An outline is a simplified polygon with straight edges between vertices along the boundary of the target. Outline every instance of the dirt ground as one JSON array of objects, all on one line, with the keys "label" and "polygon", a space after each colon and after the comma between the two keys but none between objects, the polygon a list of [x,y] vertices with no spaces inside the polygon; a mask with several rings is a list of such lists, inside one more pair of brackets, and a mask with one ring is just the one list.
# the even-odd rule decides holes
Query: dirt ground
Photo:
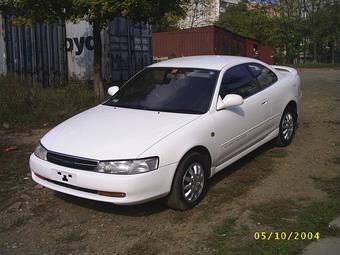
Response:
[{"label": "dirt ground", "polygon": [[[31,181],[27,164],[28,157],[38,139],[46,130],[36,130],[18,133],[0,132],[1,159],[0,174],[0,254],[141,254],[213,254],[219,252],[213,246],[207,245],[216,228],[232,217],[238,225],[245,226],[253,232],[261,228],[261,222],[254,222],[250,216],[254,207],[263,203],[280,200],[309,201],[318,201],[326,198],[327,194],[318,188],[314,180],[318,178],[331,179],[340,176],[339,168],[340,124],[340,69],[303,69],[299,71],[302,79],[303,93],[302,111],[299,117],[299,126],[292,144],[285,148],[276,148],[269,144],[265,145],[212,178],[207,195],[199,205],[190,211],[180,212],[167,209],[160,200],[137,206],[118,206],[81,199],[57,193],[37,185]],[[4,152],[5,145],[14,143],[18,145],[18,149],[11,152]],[[241,240],[224,240],[232,247]],[[6,168],[18,169],[18,175]],[[243,240],[250,240],[253,236],[243,236]],[[10,160],[19,161],[12,164]]]}]

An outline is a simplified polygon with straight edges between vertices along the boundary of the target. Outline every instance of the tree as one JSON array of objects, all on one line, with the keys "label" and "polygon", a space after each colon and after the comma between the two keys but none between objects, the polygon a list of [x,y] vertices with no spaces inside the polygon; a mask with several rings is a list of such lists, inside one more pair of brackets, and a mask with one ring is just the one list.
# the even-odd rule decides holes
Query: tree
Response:
[{"label": "tree", "polygon": [[155,22],[152,26],[152,31],[155,32],[162,32],[178,30],[179,28],[178,24],[184,17],[185,19],[185,11],[182,12],[184,13],[177,13],[169,12],[165,13],[163,17],[156,23]]},{"label": "tree", "polygon": [[127,16],[139,23],[148,21],[152,24],[156,23],[163,18],[166,13],[172,13],[175,15],[182,15],[185,8],[186,0],[126,0],[124,1],[116,0],[37,0],[33,1],[29,0],[3,0],[0,4],[0,10],[7,11],[14,11],[17,17],[17,22],[24,23],[48,22],[53,23],[68,20],[74,21],[81,20],[86,20],[93,26],[94,48],[94,85],[96,97],[102,99],[104,94],[102,79],[102,45],[100,31],[107,26],[108,20],[114,16],[119,15]]},{"label": "tree", "polygon": [[258,40],[262,42],[268,42],[268,35],[270,32],[272,22],[270,16],[266,15],[266,6],[262,6],[260,5],[255,8],[250,9],[246,2],[241,2],[237,5],[228,7],[217,22],[217,25],[225,28],[243,36],[252,38]]},{"label": "tree", "polygon": [[299,54],[301,38],[299,23],[296,22],[295,17],[292,13],[287,10],[292,7],[291,6],[272,4],[268,1],[258,1],[250,6],[245,0],[237,5],[228,7],[225,12],[220,18],[216,24],[243,36],[252,38],[264,43],[271,44],[274,48],[274,62],[284,62],[288,63],[293,61]]},{"label": "tree", "polygon": [[324,37],[327,42],[329,42],[331,51],[331,63],[335,64],[335,55],[336,49],[340,40],[340,2],[336,1],[335,0],[333,4],[331,1],[327,2],[322,10],[321,16],[323,21],[322,28],[324,32]]},{"label": "tree", "polygon": [[184,20],[182,20],[182,27],[185,28],[190,28],[197,27],[205,23],[208,23],[213,22],[215,7],[216,7],[213,0],[189,0],[187,4],[186,16]]},{"label": "tree", "polygon": [[332,63],[336,62],[335,61],[335,52],[337,44],[340,38],[340,2],[337,1],[305,0],[307,3],[307,9],[308,15],[306,18],[306,23],[308,28],[307,32],[308,32],[307,36],[309,37],[312,43],[313,49],[313,58],[314,62],[318,62],[318,51],[322,51],[327,52],[327,48],[330,48],[330,58]]}]

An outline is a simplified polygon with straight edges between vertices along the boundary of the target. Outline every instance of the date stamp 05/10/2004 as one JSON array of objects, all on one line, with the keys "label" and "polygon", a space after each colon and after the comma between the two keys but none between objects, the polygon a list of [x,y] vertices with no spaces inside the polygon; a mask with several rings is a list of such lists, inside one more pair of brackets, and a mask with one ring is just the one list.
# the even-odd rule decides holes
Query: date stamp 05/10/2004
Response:
[{"label": "date stamp 05/10/2004", "polygon": [[312,233],[314,232],[255,232],[253,236],[255,240],[268,240],[266,241],[273,240],[319,240],[320,236],[319,232]]}]

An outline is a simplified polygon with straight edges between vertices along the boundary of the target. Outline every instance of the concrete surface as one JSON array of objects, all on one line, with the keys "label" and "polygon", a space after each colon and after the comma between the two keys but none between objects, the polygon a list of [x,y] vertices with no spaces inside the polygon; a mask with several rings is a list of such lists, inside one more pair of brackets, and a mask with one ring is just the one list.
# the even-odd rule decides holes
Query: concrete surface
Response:
[{"label": "concrete surface", "polygon": [[321,240],[312,243],[307,246],[304,250],[302,254],[303,255],[340,255],[340,238],[330,237],[329,238],[319,239]]},{"label": "concrete surface", "polygon": [[[330,227],[336,228],[340,229],[340,216],[339,216],[336,218],[332,221],[331,221],[329,225],[330,225]],[[340,250],[339,253],[340,255]]]}]

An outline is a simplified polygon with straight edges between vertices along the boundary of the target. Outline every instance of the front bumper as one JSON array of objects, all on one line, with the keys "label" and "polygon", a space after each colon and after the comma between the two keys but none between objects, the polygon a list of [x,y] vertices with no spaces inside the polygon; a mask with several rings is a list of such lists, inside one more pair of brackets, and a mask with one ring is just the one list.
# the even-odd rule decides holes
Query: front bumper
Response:
[{"label": "front bumper", "polygon": [[[32,179],[36,182],[48,188],[64,193],[80,197],[94,200],[119,204],[136,204],[141,203],[161,197],[165,196],[170,192],[172,181],[177,165],[176,163],[161,167],[158,169],[147,173],[132,175],[116,175],[106,174],[89,171],[75,169],[61,166],[42,160],[31,154],[29,163],[32,174]],[[113,197],[104,195],[100,195],[95,191],[125,193],[125,197]]]}]

